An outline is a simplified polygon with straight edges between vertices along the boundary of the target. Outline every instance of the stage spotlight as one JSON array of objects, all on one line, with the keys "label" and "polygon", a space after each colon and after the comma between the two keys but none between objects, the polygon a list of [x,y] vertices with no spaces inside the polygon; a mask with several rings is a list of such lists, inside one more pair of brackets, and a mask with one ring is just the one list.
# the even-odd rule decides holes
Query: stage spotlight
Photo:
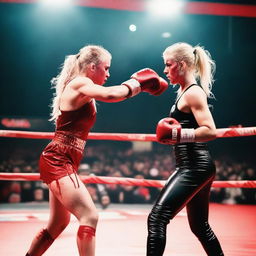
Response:
[{"label": "stage spotlight", "polygon": [[135,32],[137,29],[136,25],[132,24],[129,26],[129,30],[132,32]]},{"label": "stage spotlight", "polygon": [[65,7],[71,5],[73,1],[71,0],[40,0],[40,2],[42,5],[55,7]]},{"label": "stage spotlight", "polygon": [[150,12],[156,15],[163,16],[171,16],[180,13],[184,5],[184,1],[180,0],[153,0],[148,3],[148,8]]},{"label": "stage spotlight", "polygon": [[171,37],[171,33],[169,32],[164,32],[163,34],[162,32],[162,37],[165,38],[170,38]]}]

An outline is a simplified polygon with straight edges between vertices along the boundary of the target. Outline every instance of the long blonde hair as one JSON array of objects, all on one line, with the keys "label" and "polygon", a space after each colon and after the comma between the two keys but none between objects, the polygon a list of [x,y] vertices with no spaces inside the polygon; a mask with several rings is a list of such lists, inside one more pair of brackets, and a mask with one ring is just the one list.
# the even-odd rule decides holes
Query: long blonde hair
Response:
[{"label": "long blonde hair", "polygon": [[184,61],[188,67],[194,69],[196,79],[200,84],[208,97],[214,97],[211,91],[214,80],[213,77],[216,67],[215,63],[212,59],[210,53],[202,47],[198,45],[194,47],[189,44],[181,42],[182,43],[177,43],[167,47],[163,53],[163,58],[166,60],[171,58],[177,62]]},{"label": "long blonde hair", "polygon": [[61,72],[55,77],[51,81],[51,83],[55,89],[54,97],[52,103],[51,107],[52,109],[50,121],[55,121],[60,114],[60,110],[59,108],[61,95],[65,88],[67,84],[77,76],[85,72],[86,68],[89,64],[93,63],[97,66],[107,57],[111,59],[111,54],[107,50],[100,46],[94,45],[89,45],[84,47],[79,50],[78,54],[65,56],[65,60],[61,67]]}]

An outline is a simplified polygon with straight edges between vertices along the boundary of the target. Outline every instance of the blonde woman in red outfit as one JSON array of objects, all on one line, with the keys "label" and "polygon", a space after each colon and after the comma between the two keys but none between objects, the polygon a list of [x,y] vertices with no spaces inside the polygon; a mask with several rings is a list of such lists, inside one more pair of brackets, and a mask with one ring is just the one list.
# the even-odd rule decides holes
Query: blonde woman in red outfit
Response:
[{"label": "blonde woman in red outfit", "polygon": [[60,74],[52,80],[56,90],[52,108],[52,116],[51,120],[55,121],[56,125],[55,135],[53,139],[46,147],[43,151],[40,157],[40,175],[42,180],[48,185],[50,192],[50,197],[49,201],[50,209],[50,217],[47,226],[38,233],[33,240],[26,256],[39,256],[43,254],[66,227],[69,223],[71,213],[75,216],[79,222],[79,228],[77,234],[77,244],[80,256],[95,256],[95,234],[98,218],[97,210],[86,188],[77,174],[77,170],[82,157],[88,134],[96,119],[96,111],[95,100],[107,102],[118,102],[134,96],[142,91],[147,92],[153,95],[159,95],[168,88],[168,83],[157,75],[152,69],[143,69],[132,75],[130,79],[120,85],[107,87],[102,86],[110,76],[109,71],[111,60],[111,54],[103,47],[92,45],[81,48],[78,54],[67,56]]}]

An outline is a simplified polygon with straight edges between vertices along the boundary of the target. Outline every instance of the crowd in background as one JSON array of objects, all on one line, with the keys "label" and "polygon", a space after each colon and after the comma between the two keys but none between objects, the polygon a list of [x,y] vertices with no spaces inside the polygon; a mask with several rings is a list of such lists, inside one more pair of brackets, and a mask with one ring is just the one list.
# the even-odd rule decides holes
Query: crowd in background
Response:
[{"label": "crowd in background", "polygon": [[[133,148],[131,143],[113,143],[101,142],[86,146],[85,156],[80,166],[79,171],[79,175],[90,175],[116,177],[126,177],[140,179],[166,180],[175,169],[173,153],[170,146],[155,145],[151,150],[138,151]],[[136,203],[140,204],[145,203],[153,203],[161,189],[153,187],[119,185],[111,184],[105,185],[101,184],[87,184],[86,186],[90,193],[95,203],[99,203],[104,209],[111,203]],[[0,181],[0,203],[30,202],[34,201],[39,202],[48,201],[49,193],[47,186],[40,181]],[[0,160],[0,172],[17,173],[38,173],[38,161],[42,146],[36,147],[32,146],[20,147],[7,151],[4,157]],[[256,174],[255,167],[245,162],[238,162],[228,156],[215,160],[216,168],[216,180],[228,181],[231,180],[256,180]],[[248,188],[222,188],[212,187],[210,198],[212,202],[232,204],[256,204],[256,189]]]}]

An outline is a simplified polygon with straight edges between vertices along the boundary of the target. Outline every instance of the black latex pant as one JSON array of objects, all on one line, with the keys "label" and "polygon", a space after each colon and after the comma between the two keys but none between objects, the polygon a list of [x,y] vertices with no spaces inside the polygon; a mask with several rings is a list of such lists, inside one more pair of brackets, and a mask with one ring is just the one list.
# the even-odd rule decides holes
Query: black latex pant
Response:
[{"label": "black latex pant", "polygon": [[208,223],[209,194],[211,185],[213,181],[215,173],[215,168],[210,169],[178,169],[170,178],[161,192],[157,201],[148,217],[148,228],[147,251],[147,256],[162,256],[164,252],[166,241],[166,227],[170,220],[175,217],[178,212],[186,205],[187,214],[190,227],[192,231],[197,237],[201,243],[205,251],[208,256],[222,256],[224,255],[218,240]]}]

